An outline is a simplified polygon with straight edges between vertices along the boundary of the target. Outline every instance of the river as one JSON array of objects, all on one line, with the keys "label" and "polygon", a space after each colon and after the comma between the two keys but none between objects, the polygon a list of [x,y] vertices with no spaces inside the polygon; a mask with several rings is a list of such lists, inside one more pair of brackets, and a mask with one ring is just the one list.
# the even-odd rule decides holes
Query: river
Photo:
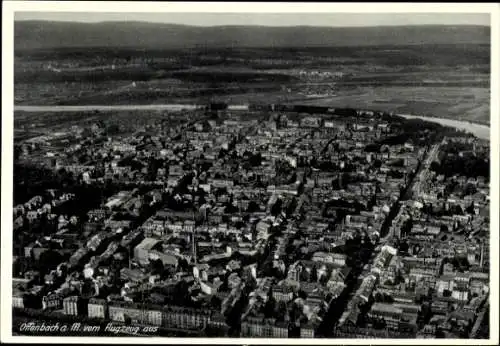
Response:
[{"label": "river", "polygon": [[421,119],[426,121],[438,123],[442,125],[456,128],[460,130],[464,130],[468,132],[481,139],[490,140],[490,127],[485,125],[470,122],[444,118],[431,117],[427,116],[420,116],[404,114],[396,114],[408,119]]}]

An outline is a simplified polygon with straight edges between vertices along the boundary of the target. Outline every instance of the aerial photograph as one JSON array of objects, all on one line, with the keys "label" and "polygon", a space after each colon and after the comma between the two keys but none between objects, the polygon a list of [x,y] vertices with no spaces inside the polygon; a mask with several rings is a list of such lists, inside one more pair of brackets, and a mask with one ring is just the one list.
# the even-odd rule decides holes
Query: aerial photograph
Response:
[{"label": "aerial photograph", "polygon": [[490,339],[490,13],[208,13],[16,12],[14,18],[14,102],[12,271],[12,336],[237,338],[438,339]]}]

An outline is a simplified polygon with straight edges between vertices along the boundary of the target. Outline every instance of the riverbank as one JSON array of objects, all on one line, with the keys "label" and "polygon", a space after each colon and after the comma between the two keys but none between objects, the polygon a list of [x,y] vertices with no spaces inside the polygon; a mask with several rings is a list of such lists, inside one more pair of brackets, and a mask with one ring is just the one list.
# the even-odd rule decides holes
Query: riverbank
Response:
[{"label": "riverbank", "polygon": [[[204,105],[188,104],[155,104],[151,105],[90,105],[68,106],[24,106],[20,105],[14,106],[14,112],[81,112],[92,111],[120,111],[141,110],[176,111],[202,109]],[[395,114],[408,119],[421,119],[427,121],[438,123],[444,126],[447,126],[466,131],[481,139],[490,140],[490,126],[483,124],[467,121],[458,120],[446,118],[441,118],[408,114]],[[228,105],[228,110],[241,111],[248,110],[248,105],[239,105],[232,104]]]},{"label": "riverbank", "polygon": [[407,114],[396,114],[399,116],[403,117],[407,119],[419,119],[440,124],[444,126],[453,127],[457,129],[466,131],[481,139],[490,140],[490,127],[486,125],[471,122],[467,121],[463,121],[445,118],[440,118],[434,117],[413,115]]}]

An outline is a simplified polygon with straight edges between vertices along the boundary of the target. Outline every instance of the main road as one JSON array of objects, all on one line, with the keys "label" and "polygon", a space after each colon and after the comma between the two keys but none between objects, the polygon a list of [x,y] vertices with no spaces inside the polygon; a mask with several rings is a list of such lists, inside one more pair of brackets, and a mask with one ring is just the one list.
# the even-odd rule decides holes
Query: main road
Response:
[{"label": "main road", "polygon": [[[169,111],[175,111],[190,110],[203,109],[207,106],[203,104],[198,105],[196,104],[148,104],[128,105],[46,105],[40,106],[32,105],[14,105],[14,112],[29,112],[38,113],[61,112],[82,112],[105,111],[128,111],[132,110],[145,111],[157,110],[160,111],[164,110]],[[228,110],[248,110],[250,106],[246,105],[228,105]]]},{"label": "main road", "polygon": [[145,105],[46,105],[42,106],[30,105],[14,105],[14,112],[30,112],[37,113],[44,112],[42,113],[53,112],[82,112],[105,111],[116,111],[139,110],[166,110],[175,111],[188,110],[203,109],[205,105],[185,104],[149,104]]},{"label": "main road", "polygon": [[443,142],[437,143],[432,146],[430,150],[427,154],[425,159],[421,167],[420,166],[420,171],[415,174],[415,178],[413,186],[411,188],[412,194],[418,196],[420,192],[422,183],[426,180],[425,174],[429,171],[431,163],[437,159],[439,152],[440,147]]}]

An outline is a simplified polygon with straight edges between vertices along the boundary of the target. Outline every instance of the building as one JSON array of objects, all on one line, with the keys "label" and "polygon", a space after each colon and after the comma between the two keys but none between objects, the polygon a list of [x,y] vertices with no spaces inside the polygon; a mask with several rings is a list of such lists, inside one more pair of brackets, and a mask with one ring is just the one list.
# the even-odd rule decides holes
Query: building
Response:
[{"label": "building", "polygon": [[229,329],[229,327],[226,321],[226,317],[221,313],[218,311],[216,311],[211,314],[208,324],[213,328],[215,328],[224,332],[225,334]]},{"label": "building", "polygon": [[12,278],[12,306],[18,308],[24,308],[24,296],[26,291],[27,285],[28,284],[30,280],[29,279],[19,278]]},{"label": "building", "polygon": [[272,336],[275,338],[288,338],[288,324],[285,322],[279,321],[273,326],[272,330],[273,332]]},{"label": "building", "polygon": [[377,280],[376,276],[375,276],[371,274],[366,277],[363,280],[361,284],[356,293],[358,296],[366,302],[368,302],[372,296],[373,291],[375,287]]},{"label": "building", "polygon": [[80,298],[77,296],[68,296],[70,297],[66,297],[63,301],[63,305],[64,313],[67,315],[75,315],[73,316],[79,315],[78,310],[78,302]]},{"label": "building", "polygon": [[282,282],[282,284],[275,285],[272,289],[272,295],[274,299],[278,302],[282,301],[286,302],[290,301],[293,297],[293,293],[292,288],[287,286]]},{"label": "building", "polygon": [[300,330],[300,338],[314,338],[315,333],[313,325],[308,323],[309,324],[301,325]]},{"label": "building", "polygon": [[242,321],[241,334],[242,337],[252,337],[275,338],[288,338],[288,328],[287,324],[282,322],[278,322],[273,318],[266,318],[262,315],[255,316],[248,316]]},{"label": "building", "polygon": [[56,310],[62,308],[63,302],[63,298],[60,294],[56,293],[52,293],[42,297],[42,308],[45,310],[52,309]]},{"label": "building", "polygon": [[[258,317],[250,316],[243,321],[242,320],[241,329],[241,336],[244,337],[265,337],[264,332],[264,322],[262,317]],[[265,335],[268,337],[271,335]]]},{"label": "building", "polygon": [[88,317],[93,318],[97,318],[104,319],[108,317],[107,305],[106,301],[104,299],[92,298],[89,300],[88,307]]},{"label": "building", "polygon": [[399,329],[399,324],[402,318],[403,314],[403,310],[390,304],[376,302],[372,306],[370,312],[369,310],[368,317],[372,320],[383,320],[385,323],[387,328],[395,330]]},{"label": "building", "polygon": [[184,329],[198,329],[202,328],[207,325],[210,319],[210,311],[203,309],[197,309],[185,307],[172,306],[170,305],[162,308],[162,313],[163,325],[166,327],[174,327]]},{"label": "building", "polygon": [[144,324],[160,326],[162,325],[162,308],[160,307],[149,304],[135,303],[118,301],[114,301],[109,303],[108,309],[109,313],[109,318],[113,321],[128,323]]},{"label": "building", "polygon": [[12,298],[12,307],[15,308],[24,308],[24,294],[20,293],[16,294],[13,293]]},{"label": "building", "polygon": [[316,262],[329,263],[331,263],[341,267],[345,265],[347,256],[343,254],[338,253],[334,253],[316,252],[313,256],[312,260]]},{"label": "building", "polygon": [[145,238],[140,244],[135,247],[134,252],[134,257],[137,262],[142,265],[147,265],[149,262],[149,255],[152,250],[156,250],[160,248],[161,241],[157,239],[151,238]]}]

